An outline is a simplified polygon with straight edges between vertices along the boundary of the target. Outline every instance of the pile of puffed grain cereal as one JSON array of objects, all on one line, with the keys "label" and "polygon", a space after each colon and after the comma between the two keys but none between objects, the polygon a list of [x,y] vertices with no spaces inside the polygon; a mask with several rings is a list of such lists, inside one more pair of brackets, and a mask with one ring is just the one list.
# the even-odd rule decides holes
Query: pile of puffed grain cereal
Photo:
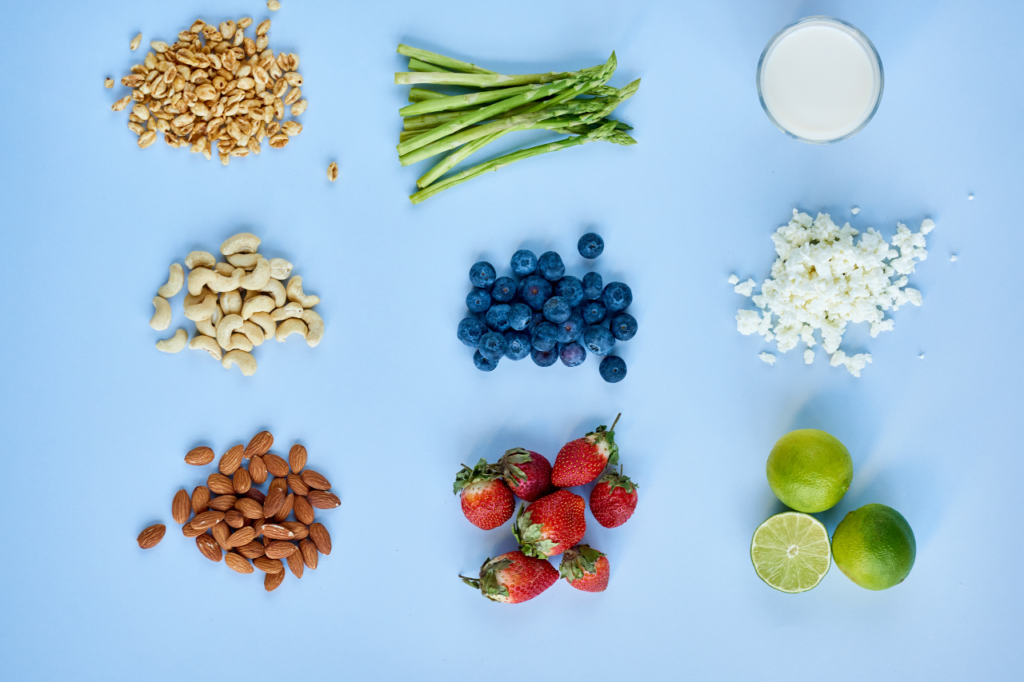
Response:
[{"label": "pile of puffed grain cereal", "polygon": [[[297,54],[276,54],[268,47],[270,20],[264,20],[255,29],[255,39],[244,36],[244,29],[252,25],[253,19],[246,17],[237,22],[227,21],[215,26],[198,19],[186,30],[179,33],[173,45],[155,40],[143,63],[134,65],[130,75],[121,78],[121,83],[133,91],[113,104],[112,111],[122,111],[133,101],[128,126],[137,136],[140,149],[152,145],[161,131],[166,143],[173,147],[187,147],[211,160],[214,147],[225,166],[232,156],[241,157],[260,153],[262,140],[267,137],[272,148],[281,148],[302,131],[302,125],[293,120],[285,121],[285,107],[289,107],[292,118],[301,115],[308,105],[301,92],[303,79],[297,71],[299,60]],[[141,33],[130,44],[135,50],[141,41]]]}]

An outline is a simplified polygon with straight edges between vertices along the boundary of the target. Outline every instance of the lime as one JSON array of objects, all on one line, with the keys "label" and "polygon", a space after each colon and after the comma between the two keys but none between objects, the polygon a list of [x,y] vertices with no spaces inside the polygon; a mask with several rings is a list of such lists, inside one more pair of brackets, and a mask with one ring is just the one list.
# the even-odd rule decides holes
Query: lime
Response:
[{"label": "lime", "polygon": [[751,546],[751,558],[758,576],[771,587],[787,593],[797,593],[809,590],[816,586],[828,571],[831,561],[829,541],[826,529],[818,520],[806,514],[797,512],[784,512],[771,517],[761,524],[755,532]]},{"label": "lime", "polygon": [[795,510],[808,513],[817,513],[831,508],[840,501],[850,486],[853,474],[852,459],[846,447],[838,440],[826,432],[814,429],[804,429],[790,432],[779,439],[771,451],[767,463],[767,476],[769,484],[776,496],[785,504]]},{"label": "lime", "polygon": [[909,574],[914,564],[916,555],[916,541],[912,530],[906,519],[897,511],[882,504],[869,504],[847,514],[835,531],[833,538],[833,554],[836,564],[844,574],[859,586],[873,590],[884,590],[901,583]]}]

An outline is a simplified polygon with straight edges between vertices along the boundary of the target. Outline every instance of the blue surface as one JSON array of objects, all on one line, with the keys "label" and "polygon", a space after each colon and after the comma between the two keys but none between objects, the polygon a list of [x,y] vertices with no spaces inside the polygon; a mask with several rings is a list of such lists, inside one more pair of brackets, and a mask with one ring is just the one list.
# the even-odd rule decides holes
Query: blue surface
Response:
[{"label": "blue surface", "polygon": [[[3,125],[3,284],[7,328],[0,339],[6,560],[0,569],[0,679],[168,680],[256,671],[267,679],[456,679],[506,669],[563,675],[567,666],[608,666],[622,679],[1013,679],[1021,674],[1021,446],[1020,277],[1024,7],[1018,2],[521,2],[491,10],[479,2],[314,3],[285,0],[271,30],[272,48],[298,52],[309,105],[303,134],[285,149],[221,166],[160,144],[142,153],[110,104],[125,90],[101,87],[144,55],[127,50],[132,35],[169,39],[197,16],[216,22],[253,10],[260,21],[263,3],[21,2],[5,6]],[[391,85],[400,40],[514,72],[587,66],[618,53],[617,86],[642,76],[641,92],[619,112],[636,127],[637,147],[593,145],[515,165],[414,207],[405,200],[421,168],[400,169],[393,153],[406,89]],[[611,557],[612,585],[599,597],[558,585],[526,606],[490,604],[455,579],[515,545],[507,530],[483,533],[464,521],[450,487],[459,465],[521,445],[547,454],[622,410],[618,436],[627,470],[641,486],[638,511],[622,529],[602,530],[589,515],[588,540]],[[769,236],[796,206],[892,234],[896,223],[935,219],[929,258],[912,278],[926,304],[896,312],[896,330],[875,339],[851,331],[846,347],[875,355],[861,379],[789,352],[772,368],[757,360],[764,344],[735,332],[734,312],[744,301],[724,282],[730,273],[764,278],[774,257]],[[624,349],[630,376],[615,387],[601,381],[594,358],[576,370],[504,363],[492,374],[479,373],[455,336],[471,264],[482,257],[504,265],[518,247],[559,250],[576,277],[586,272],[575,241],[592,228],[608,245],[593,267],[632,286],[640,332]],[[202,558],[169,519],[172,493],[205,477],[180,461],[198,443],[221,452],[263,428],[273,429],[282,451],[299,439],[344,501],[325,517],[336,547],[316,571],[267,595],[259,575],[239,576]],[[889,504],[904,513],[918,536],[918,562],[905,584],[881,594],[862,590],[834,569],[814,592],[792,597],[766,588],[749,565],[748,546],[755,527],[778,507],[765,481],[764,460],[777,437],[796,427],[823,427],[847,443],[855,462],[854,486],[838,507],[820,516],[831,531],[846,512],[869,502]],[[326,321],[326,340],[315,350],[295,341],[258,348],[259,372],[249,380],[220,368],[202,353],[157,354],[147,320],[168,265],[243,228],[261,234],[264,252],[293,260]],[[866,31],[883,58],[887,84],[879,113],[863,132],[837,145],[817,148],[790,140],[772,126],[758,105],[753,74],[762,47],[778,28],[806,14],[838,15]],[[170,527],[157,550],[139,551],[134,536],[156,520]],[[340,181],[327,184],[325,168],[337,158]]]}]

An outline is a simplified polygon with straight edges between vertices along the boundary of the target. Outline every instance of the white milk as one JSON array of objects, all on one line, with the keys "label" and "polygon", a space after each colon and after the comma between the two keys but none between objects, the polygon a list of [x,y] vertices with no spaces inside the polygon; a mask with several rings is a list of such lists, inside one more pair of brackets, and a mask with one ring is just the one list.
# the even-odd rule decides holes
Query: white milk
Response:
[{"label": "white milk", "polygon": [[811,17],[783,30],[766,48],[759,71],[759,84],[764,106],[777,125],[794,135],[811,142],[824,142],[837,140],[856,132],[873,114],[882,91],[882,71],[877,55],[867,38],[854,28],[827,17]]}]

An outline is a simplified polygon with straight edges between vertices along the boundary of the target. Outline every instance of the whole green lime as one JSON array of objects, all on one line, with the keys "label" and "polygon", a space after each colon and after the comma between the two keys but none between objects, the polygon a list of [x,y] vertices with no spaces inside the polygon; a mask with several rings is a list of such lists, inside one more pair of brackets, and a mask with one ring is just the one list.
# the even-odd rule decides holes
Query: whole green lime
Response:
[{"label": "whole green lime", "polygon": [[882,504],[868,504],[848,514],[838,526],[833,537],[832,550],[835,563],[845,575],[858,585],[870,590],[884,590],[899,584],[909,575],[916,559],[916,541],[912,530],[906,519],[897,511]]},{"label": "whole green lime", "polygon": [[839,502],[849,488],[853,475],[852,459],[846,447],[837,439],[826,432],[814,429],[802,429],[785,434],[774,446],[767,461],[767,476],[770,487],[781,501],[794,510],[807,513],[817,513],[829,509]]}]

